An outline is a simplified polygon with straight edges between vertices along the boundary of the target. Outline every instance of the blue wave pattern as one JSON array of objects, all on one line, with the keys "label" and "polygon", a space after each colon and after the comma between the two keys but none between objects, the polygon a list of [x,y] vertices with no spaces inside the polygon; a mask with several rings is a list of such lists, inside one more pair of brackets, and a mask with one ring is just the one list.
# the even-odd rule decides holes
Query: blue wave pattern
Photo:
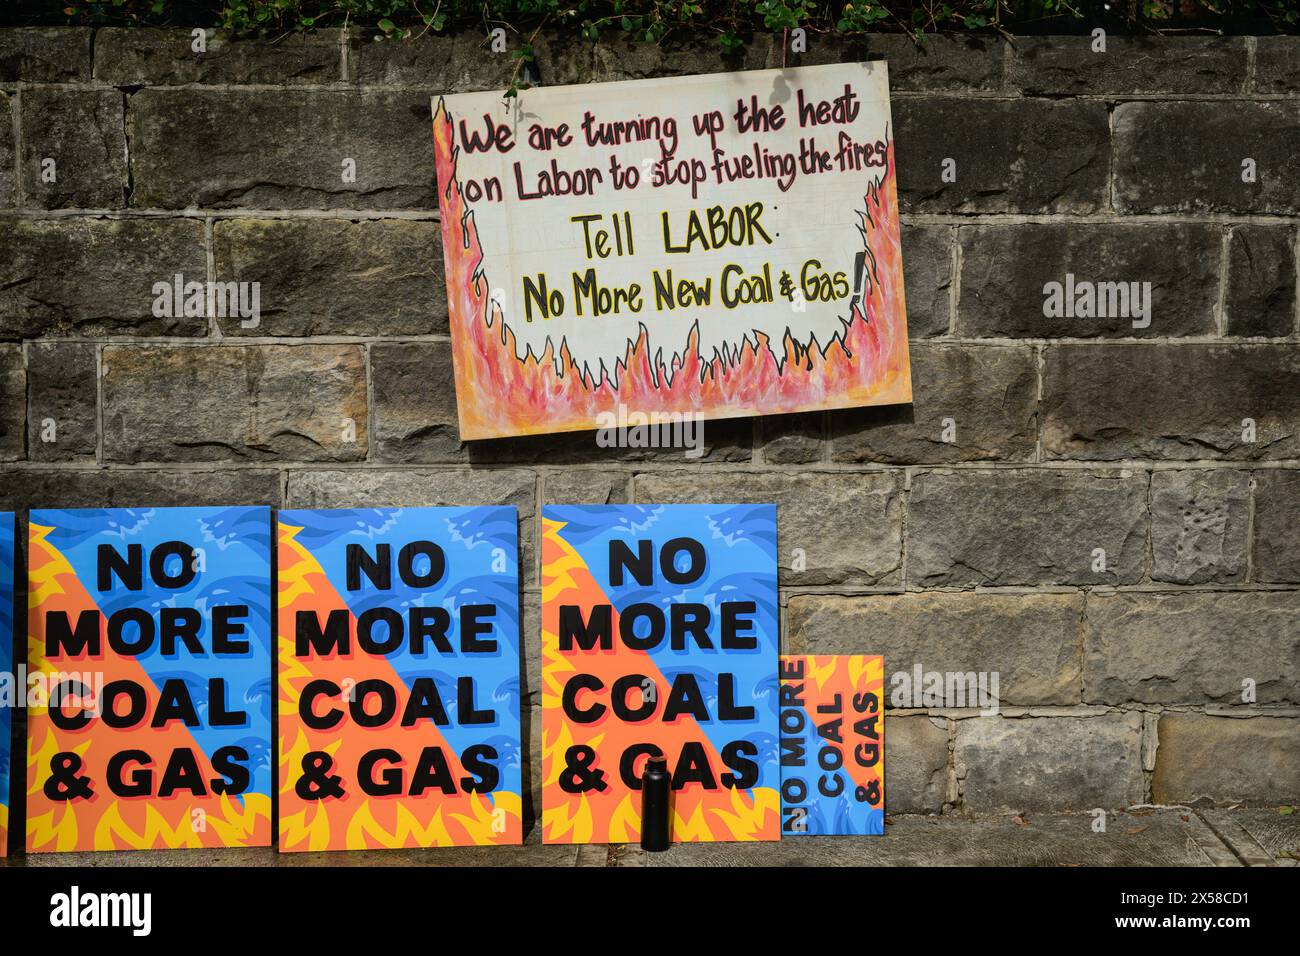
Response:
[{"label": "blue wave pattern", "polygon": [[[179,646],[176,654],[162,655],[157,642],[135,658],[157,688],[170,678],[185,681],[204,726],[190,729],[197,743],[208,756],[223,746],[240,745],[250,751],[251,791],[269,796],[272,792],[271,679],[273,663],[271,601],[271,516],[269,507],[187,508],[48,510],[31,511],[30,524],[53,528],[46,539],[67,559],[82,584],[105,616],[127,607],[141,607],[155,617],[162,608],[196,608],[202,616],[199,637],[205,651],[196,655]],[[148,557],[154,548],[168,541],[181,541],[202,552],[199,573],[183,588],[166,588],[157,584],[148,572]],[[109,591],[98,592],[97,553],[99,544],[110,544],[125,558],[129,544],[143,545],[146,567],[143,590],[130,591],[114,576]],[[211,655],[211,609],[227,605],[247,606],[243,635],[250,649],[242,655]],[[224,677],[227,690],[225,709],[245,712],[244,726],[208,727],[208,681]],[[178,572],[182,558],[173,554],[163,566],[168,575]]]},{"label": "blue wave pattern", "polygon": [[[759,787],[779,788],[778,715],[778,674],[777,510],[774,504],[678,504],[597,506],[565,505],[543,507],[543,518],[563,523],[561,537],[576,549],[619,613],[633,603],[651,603],[667,610],[675,603],[699,603],[709,607],[713,649],[701,649],[688,640],[686,649],[673,651],[667,639],[648,653],[665,678],[671,681],[678,673],[690,672],[697,678],[711,715],[717,715],[717,674],[725,672],[735,675],[737,705],[756,707],[755,721],[740,732],[736,722],[721,723],[714,717],[700,726],[715,749],[742,738],[756,746],[760,771]],[[694,583],[677,586],[659,578],[658,547],[677,537],[694,538],[706,548],[706,572]],[[647,588],[625,574],[623,588],[610,587],[609,543],[623,538],[636,553],[636,540],[648,538],[655,542],[655,583]],[[757,638],[755,650],[720,650],[717,646],[721,603],[746,600],[756,602],[753,633]],[[674,566],[679,572],[689,567],[689,557],[679,553]]]},{"label": "blue wave pattern", "polygon": [[[14,610],[15,548],[15,515],[10,512],[0,512],[0,675],[9,675],[13,682],[14,706],[18,704],[18,696],[25,694],[25,687],[19,686],[14,670]],[[0,703],[0,806],[8,806],[11,769],[11,744],[12,707]],[[4,854],[4,847],[0,845],[0,855]]]},{"label": "blue wave pattern", "polygon": [[[327,510],[289,510],[278,513],[281,525],[300,528],[295,540],[314,556],[354,617],[369,609],[387,605],[405,617],[411,607],[443,607],[452,618],[447,637],[454,654],[446,655],[429,646],[421,656],[412,654],[408,643],[385,657],[407,687],[418,677],[432,677],[451,721],[439,731],[458,755],[477,743],[495,747],[501,776],[497,789],[522,794],[519,580],[517,511],[509,506]],[[409,586],[393,568],[391,590],[380,590],[362,573],[359,590],[347,591],[347,545],[360,543],[372,557],[381,543],[389,544],[395,565],[401,548],[413,541],[432,541],[444,550],[447,571],[429,590]],[[494,652],[463,654],[459,650],[459,614],[463,605],[495,605],[491,633],[479,635],[496,641]],[[476,709],[493,709],[497,718],[491,723],[461,727],[456,721],[457,677],[474,677]],[[429,564],[422,556],[412,565],[416,574],[428,573]]]}]

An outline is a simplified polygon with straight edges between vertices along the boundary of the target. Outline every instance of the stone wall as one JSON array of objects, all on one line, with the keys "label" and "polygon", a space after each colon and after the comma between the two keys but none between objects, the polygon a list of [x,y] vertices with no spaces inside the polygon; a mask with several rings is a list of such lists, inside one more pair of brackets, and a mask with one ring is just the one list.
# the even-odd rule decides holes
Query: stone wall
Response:
[{"label": "stone wall", "polygon": [[[1002,710],[898,707],[888,721],[888,803],[893,812],[1070,809],[1197,801],[1297,802],[1300,783],[1300,342],[1296,292],[1300,167],[1300,38],[1110,39],[1106,53],[1091,53],[1088,39],[934,40],[921,52],[900,36],[840,41],[813,36],[808,54],[787,56],[766,36],[731,58],[702,43],[646,47],[538,37],[538,70],[545,85],[864,59],[889,59],[900,171],[915,403],[906,407],[709,423],[703,459],[666,451],[599,449],[591,433],[464,444],[458,442],[430,132],[430,94],[505,87],[516,63],[469,36],[386,44],[329,31],[267,43],[211,33],[199,56],[187,30],[0,30],[0,200],[0,508],[242,503],[302,506],[505,503],[519,508],[523,541],[533,782],[539,765],[537,515],[544,502],[776,501],[780,507],[784,647],[795,652],[884,652],[887,671],[999,672]],[[260,282],[262,322],[154,315],[152,285],[175,276]],[[1043,284],[1077,278],[1152,282],[1153,321],[1044,317]],[[1243,159],[1255,160],[1256,181],[1242,182]],[[956,182],[941,179],[945,159],[956,160]],[[343,160],[355,160],[356,182],[342,180]]]}]

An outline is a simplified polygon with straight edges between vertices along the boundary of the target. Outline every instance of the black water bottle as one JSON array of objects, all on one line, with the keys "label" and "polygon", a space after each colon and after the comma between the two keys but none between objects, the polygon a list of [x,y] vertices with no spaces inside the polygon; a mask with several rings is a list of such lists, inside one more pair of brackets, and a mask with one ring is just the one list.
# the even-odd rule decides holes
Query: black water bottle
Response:
[{"label": "black water bottle", "polygon": [[642,779],[641,831],[641,846],[644,851],[659,852],[667,851],[670,846],[670,801],[671,783],[666,760],[663,756],[649,756]]}]

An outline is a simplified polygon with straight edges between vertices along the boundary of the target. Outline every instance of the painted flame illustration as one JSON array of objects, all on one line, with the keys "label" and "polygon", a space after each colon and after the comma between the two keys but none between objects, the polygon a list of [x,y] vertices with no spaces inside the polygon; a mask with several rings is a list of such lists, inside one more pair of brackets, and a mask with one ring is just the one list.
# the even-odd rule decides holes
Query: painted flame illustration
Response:
[{"label": "painted flame illustration", "polygon": [[543,354],[517,358],[515,335],[490,297],[477,230],[456,175],[457,155],[450,117],[440,99],[433,123],[460,431],[463,440],[596,428],[597,415],[623,404],[630,408],[720,418],[909,402],[911,397],[893,143],[888,148],[886,172],[878,185],[869,184],[859,227],[867,254],[868,279],[839,334],[826,343],[796,341],[787,331],[775,354],[768,336],[757,331],[730,355],[700,356],[697,329],[666,367],[659,349],[652,357],[644,324],[613,372],[597,381],[582,375],[563,339],[557,346],[548,338]]}]

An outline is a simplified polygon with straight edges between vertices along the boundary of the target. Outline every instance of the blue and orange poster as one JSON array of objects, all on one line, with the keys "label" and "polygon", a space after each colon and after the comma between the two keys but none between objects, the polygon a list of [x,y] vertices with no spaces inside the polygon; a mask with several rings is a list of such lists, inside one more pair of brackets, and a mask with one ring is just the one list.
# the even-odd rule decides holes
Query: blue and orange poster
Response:
[{"label": "blue and orange poster", "polygon": [[739,841],[779,839],[777,687],[778,621],[776,506],[768,504],[688,505],[552,506],[543,509],[542,597],[543,837],[547,843],[635,842],[640,836],[640,777],[650,754],[666,756],[671,777],[671,838],[675,841]]},{"label": "blue and orange poster", "polygon": [[270,511],[267,507],[35,510],[29,517],[29,693],[27,788],[27,845],[29,852],[269,845],[271,838],[271,722]]},{"label": "blue and orange poster", "polygon": [[[9,824],[9,802],[11,767],[10,745],[13,709],[21,703],[26,690],[17,679],[14,670],[14,587],[15,565],[15,515],[10,512],[0,512],[0,858],[7,855]],[[2,685],[8,683],[7,692]]]},{"label": "blue and orange poster", "polygon": [[513,506],[391,509],[282,511],[278,517],[280,844],[281,852],[522,843],[521,677],[517,514]]},{"label": "blue and orange poster", "polygon": [[884,835],[884,726],[883,657],[842,655],[838,656],[782,656],[780,668],[782,837],[805,835]]}]

